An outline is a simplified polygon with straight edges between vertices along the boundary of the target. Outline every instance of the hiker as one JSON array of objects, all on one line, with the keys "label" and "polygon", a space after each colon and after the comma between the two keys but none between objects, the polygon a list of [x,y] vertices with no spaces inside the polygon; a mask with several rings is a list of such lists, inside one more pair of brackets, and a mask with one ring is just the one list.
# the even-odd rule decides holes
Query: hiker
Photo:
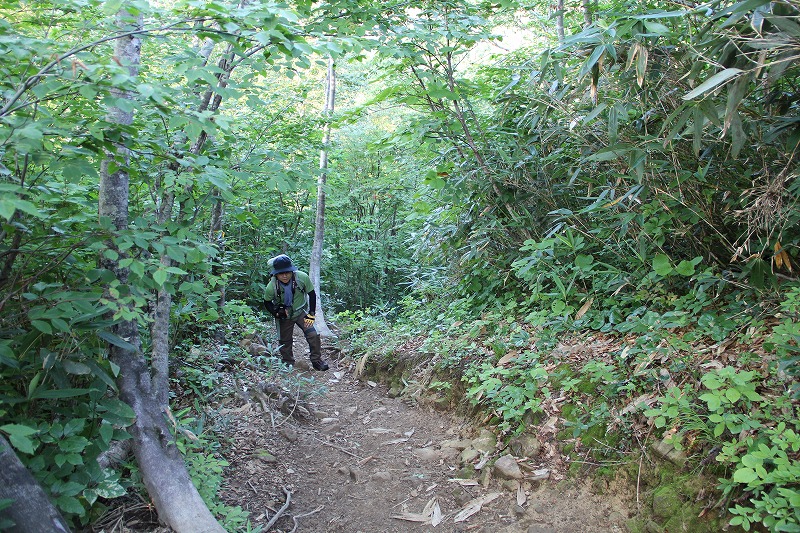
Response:
[{"label": "hiker", "polygon": [[277,319],[280,347],[279,352],[284,363],[293,366],[295,361],[292,348],[294,325],[300,326],[310,347],[310,359],[313,369],[321,371],[328,370],[329,366],[321,357],[321,339],[314,326],[317,296],[308,274],[299,270],[287,255],[283,254],[271,260],[271,279],[267,285],[264,297],[266,308]]}]

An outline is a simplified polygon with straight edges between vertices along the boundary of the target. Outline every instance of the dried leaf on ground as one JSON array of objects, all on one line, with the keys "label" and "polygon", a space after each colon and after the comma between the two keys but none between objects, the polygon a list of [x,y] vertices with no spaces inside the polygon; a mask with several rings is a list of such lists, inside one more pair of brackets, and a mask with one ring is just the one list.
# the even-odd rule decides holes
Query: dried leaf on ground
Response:
[{"label": "dried leaf on ground", "polygon": [[523,506],[526,502],[527,498],[525,493],[521,485],[517,487],[516,501],[519,506]]},{"label": "dried leaf on ground", "polygon": [[498,498],[503,493],[499,492],[492,492],[481,497],[473,499],[464,506],[454,517],[454,522],[461,522],[466,520],[473,515],[481,511],[482,506]]}]

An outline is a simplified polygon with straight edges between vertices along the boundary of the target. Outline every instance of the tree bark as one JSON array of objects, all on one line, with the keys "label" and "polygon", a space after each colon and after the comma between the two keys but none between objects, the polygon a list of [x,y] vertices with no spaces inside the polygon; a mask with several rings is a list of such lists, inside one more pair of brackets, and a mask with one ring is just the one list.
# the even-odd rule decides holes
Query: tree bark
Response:
[{"label": "tree bark", "polygon": [[320,279],[322,254],[323,250],[325,214],[325,187],[327,178],[328,156],[328,149],[330,142],[331,130],[330,117],[334,111],[336,83],[335,74],[335,66],[333,58],[329,56],[325,92],[325,101],[323,113],[328,119],[324,125],[322,145],[320,153],[320,173],[318,177],[317,197],[314,238],[309,270],[310,277],[316,293],[318,302],[315,326],[322,337],[332,336],[332,333],[325,320],[324,315]]},{"label": "tree bark", "polygon": [[[192,482],[166,421],[163,402],[163,391],[159,394],[159,383],[166,379],[162,369],[156,372],[155,381],[142,351],[138,323],[134,320],[122,320],[111,328],[113,333],[126,342],[109,345],[109,358],[120,367],[118,382],[120,398],[136,412],[136,418],[129,430],[133,438],[133,448],[145,485],[162,521],[179,533],[199,532],[206,533],[221,533],[225,531],[209,511]],[[99,215],[110,219],[116,231],[122,231],[128,228],[129,181],[127,170],[129,162],[129,150],[121,144],[115,153],[108,153],[101,165],[99,193]],[[116,40],[115,57],[128,68],[131,77],[137,77],[140,63],[141,42],[138,36],[133,35]],[[108,113],[108,122],[124,126],[133,124],[133,114],[112,106]],[[104,267],[114,272],[120,284],[125,285],[128,280],[128,269],[119,267],[119,259],[111,260],[104,257],[102,263]],[[131,25],[142,26],[141,17],[136,18],[123,11],[119,15],[119,26]],[[131,94],[115,89],[116,98],[131,98]]]},{"label": "tree bark", "polygon": [[592,24],[593,19],[592,15],[591,0],[582,0],[582,9],[584,21],[584,29]]},{"label": "tree bark", "polygon": [[12,527],[3,530],[9,533],[45,533],[70,532],[69,527],[57,508],[51,503],[46,493],[19,459],[6,439],[0,435],[0,500],[7,499],[14,500],[10,507],[0,511],[0,518],[9,519],[15,523]]},{"label": "tree bark", "polygon": [[564,0],[557,0],[556,28],[559,43],[563,41],[565,37],[564,20]]}]

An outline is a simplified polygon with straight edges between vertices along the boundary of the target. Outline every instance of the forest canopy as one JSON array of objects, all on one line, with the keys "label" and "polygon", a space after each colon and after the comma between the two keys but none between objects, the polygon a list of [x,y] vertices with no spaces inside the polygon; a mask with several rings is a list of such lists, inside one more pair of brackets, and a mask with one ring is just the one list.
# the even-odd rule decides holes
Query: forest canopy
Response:
[{"label": "forest canopy", "polygon": [[[800,11],[793,1],[629,2],[437,1],[425,2],[356,2],[0,0],[0,435],[68,523],[81,528],[127,491],[158,491],[146,480],[168,463],[178,483],[192,483],[184,465],[192,447],[148,443],[148,434],[182,438],[162,413],[186,407],[175,388],[196,394],[198,410],[215,398],[194,368],[209,368],[236,351],[236,332],[262,329],[269,320],[262,302],[269,258],[283,252],[319,273],[321,307],[365,348],[372,334],[389,335],[382,358],[412,337],[439,372],[456,372],[468,401],[490,413],[493,425],[508,436],[525,430],[525,419],[551,391],[580,396],[578,384],[542,371],[560,338],[603,334],[620,343],[609,359],[576,368],[576,379],[603,384],[603,398],[576,416],[576,435],[615,421],[620,407],[649,394],[647,406],[627,412],[678,448],[714,456],[731,524],[788,532],[800,529],[797,398],[800,287],[798,283],[800,114]],[[197,493],[186,506],[200,514],[164,517],[178,532],[194,519],[219,532],[215,504]],[[143,476],[101,463],[107,449],[131,439]],[[192,362],[186,354],[202,343],[233,346]],[[12,494],[0,492],[0,511],[13,508]],[[154,497],[160,515],[177,502]]]}]

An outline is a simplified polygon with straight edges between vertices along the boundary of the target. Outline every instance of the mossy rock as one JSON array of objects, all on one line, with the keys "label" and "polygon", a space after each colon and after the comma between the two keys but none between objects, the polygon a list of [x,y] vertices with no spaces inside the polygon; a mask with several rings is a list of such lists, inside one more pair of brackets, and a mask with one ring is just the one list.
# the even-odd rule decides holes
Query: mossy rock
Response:
[{"label": "mossy rock", "polygon": [[680,514],[684,505],[683,500],[678,489],[672,485],[668,485],[657,488],[653,493],[652,500],[652,505],[653,515],[660,519],[669,519]]}]

